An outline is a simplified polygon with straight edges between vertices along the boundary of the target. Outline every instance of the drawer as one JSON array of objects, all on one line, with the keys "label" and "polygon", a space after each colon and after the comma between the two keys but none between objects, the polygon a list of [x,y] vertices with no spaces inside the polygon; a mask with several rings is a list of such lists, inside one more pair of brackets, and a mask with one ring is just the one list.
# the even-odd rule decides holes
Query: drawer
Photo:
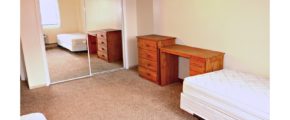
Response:
[{"label": "drawer", "polygon": [[158,83],[157,78],[157,73],[155,72],[140,66],[138,68],[139,74],[140,76],[152,81]]},{"label": "drawer", "polygon": [[140,58],[139,61],[139,65],[143,67],[147,68],[153,71],[157,71],[157,62],[151,61],[146,59]]},{"label": "drawer", "polygon": [[107,46],[102,45],[98,45],[98,51],[102,52],[107,54],[108,53],[107,50]]},{"label": "drawer", "polygon": [[205,72],[205,67],[196,66],[194,65],[190,65],[190,70],[191,70],[199,72],[203,72],[201,73]]},{"label": "drawer", "polygon": [[98,40],[98,45],[102,45],[107,46],[107,39],[98,38],[97,42]]},{"label": "drawer", "polygon": [[190,60],[190,64],[192,65],[205,66],[206,59],[202,58],[195,57],[191,57]]},{"label": "drawer", "polygon": [[104,60],[108,60],[108,57],[106,53],[99,51],[98,52],[98,57]]},{"label": "drawer", "polygon": [[214,71],[217,70],[219,70],[223,69],[223,56],[215,56],[217,57],[210,58],[210,63],[209,61],[210,67],[208,67]]},{"label": "drawer", "polygon": [[157,43],[153,41],[141,39],[138,39],[138,47],[142,48],[143,49],[155,51],[157,51]]},{"label": "drawer", "polygon": [[106,39],[106,32],[98,32],[97,35],[97,39]]},{"label": "drawer", "polygon": [[143,49],[139,49],[139,57],[149,60],[158,62],[157,61],[157,52],[156,51],[152,51]]},{"label": "drawer", "polygon": [[190,70],[190,76],[192,76],[202,74],[202,72],[194,71],[195,70]]},{"label": "drawer", "polygon": [[205,67],[206,67],[205,63],[205,59],[193,58],[191,58],[190,61],[190,70],[192,70],[200,72],[205,72]]}]

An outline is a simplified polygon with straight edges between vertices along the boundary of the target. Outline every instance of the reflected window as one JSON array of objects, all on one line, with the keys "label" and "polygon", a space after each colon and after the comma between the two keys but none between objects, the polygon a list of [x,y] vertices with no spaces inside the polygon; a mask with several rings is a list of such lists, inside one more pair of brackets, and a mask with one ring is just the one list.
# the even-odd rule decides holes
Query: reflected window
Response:
[{"label": "reflected window", "polygon": [[39,0],[40,8],[41,18],[41,22],[43,27],[59,27],[60,25],[60,20],[59,9],[58,0]]}]

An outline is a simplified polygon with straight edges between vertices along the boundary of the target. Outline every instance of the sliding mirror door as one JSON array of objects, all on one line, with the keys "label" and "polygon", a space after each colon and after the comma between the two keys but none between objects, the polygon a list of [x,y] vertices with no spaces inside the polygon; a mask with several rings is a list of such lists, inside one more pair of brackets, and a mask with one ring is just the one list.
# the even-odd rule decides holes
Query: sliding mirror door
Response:
[{"label": "sliding mirror door", "polygon": [[93,74],[118,69],[123,67],[122,42],[122,0],[85,0],[85,9],[86,27],[88,42],[90,58],[91,71]]},{"label": "sliding mirror door", "polygon": [[41,15],[41,19],[45,41],[47,61],[51,80],[51,83],[55,83],[68,80],[90,75],[88,57],[87,38],[86,40],[87,35],[84,29],[85,28],[84,19],[84,0],[39,0],[40,4]]}]

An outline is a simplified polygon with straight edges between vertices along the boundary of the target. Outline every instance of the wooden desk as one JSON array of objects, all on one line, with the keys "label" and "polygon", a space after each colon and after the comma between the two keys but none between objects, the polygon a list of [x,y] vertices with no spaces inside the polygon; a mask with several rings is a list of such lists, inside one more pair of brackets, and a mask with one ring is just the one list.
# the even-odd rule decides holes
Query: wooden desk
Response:
[{"label": "wooden desk", "polygon": [[161,85],[165,85],[178,81],[178,56],[190,59],[190,76],[192,76],[200,74],[218,70],[223,69],[223,63],[224,53],[215,51],[198,48],[186,46],[184,45],[176,45],[178,44],[170,46],[160,48],[160,56],[161,76]]}]

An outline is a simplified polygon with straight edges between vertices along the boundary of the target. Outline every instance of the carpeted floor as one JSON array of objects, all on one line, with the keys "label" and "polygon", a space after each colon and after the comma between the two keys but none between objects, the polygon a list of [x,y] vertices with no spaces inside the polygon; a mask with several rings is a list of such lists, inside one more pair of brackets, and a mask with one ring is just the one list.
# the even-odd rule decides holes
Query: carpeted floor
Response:
[{"label": "carpeted floor", "polygon": [[[69,50],[59,47],[54,47],[46,50],[46,53],[48,64],[51,81],[52,83],[68,79],[89,75],[89,67],[88,56],[86,51],[80,52],[70,52]],[[99,59],[98,59],[96,55],[91,54],[91,63],[92,73],[100,72],[118,68],[120,68],[123,66],[122,61],[114,63],[109,63],[103,60]]]},{"label": "carpeted floor", "polygon": [[120,70],[120,71],[99,75],[88,78],[53,85],[49,87],[29,90],[25,82],[21,82],[21,115],[36,112],[41,112],[46,116],[48,120],[126,120],[197,120],[192,115],[184,111],[179,108],[180,96],[182,89],[182,83],[176,83],[162,87],[139,77],[136,70]]},{"label": "carpeted floor", "polygon": [[122,68],[123,66],[123,61],[120,61],[108,63],[108,62],[98,58],[97,55],[98,54],[90,54],[91,64],[92,73],[96,73],[105,71],[114,69],[118,68]]}]

